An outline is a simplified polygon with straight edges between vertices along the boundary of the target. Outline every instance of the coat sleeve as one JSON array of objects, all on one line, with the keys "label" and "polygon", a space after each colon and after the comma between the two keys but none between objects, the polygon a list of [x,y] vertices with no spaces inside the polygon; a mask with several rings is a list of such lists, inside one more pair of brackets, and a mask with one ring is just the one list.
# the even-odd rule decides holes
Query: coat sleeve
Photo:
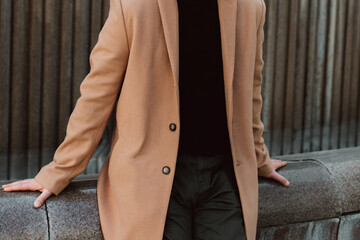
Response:
[{"label": "coat sleeve", "polygon": [[97,42],[89,55],[90,71],[83,80],[80,86],[80,97],[77,101],[74,109],[70,116],[67,127],[65,139],[56,150],[52,161],[40,169],[35,178],[42,186],[57,195],[78,175],[85,170],[91,157],[100,141],[121,88],[128,60],[129,49],[120,0],[110,0],[110,7],[108,16],[99,34]]},{"label": "coat sleeve", "polygon": [[269,153],[264,141],[263,137],[264,125],[261,120],[262,98],[261,94],[262,74],[262,70],[264,65],[263,56],[263,52],[264,32],[264,28],[266,9],[265,2],[261,0],[262,6],[262,14],[260,24],[258,28],[257,35],[257,47],[256,54],[255,67],[253,87],[253,130],[255,145],[256,156],[257,160],[258,174],[262,176],[267,175],[275,169],[270,159]]}]

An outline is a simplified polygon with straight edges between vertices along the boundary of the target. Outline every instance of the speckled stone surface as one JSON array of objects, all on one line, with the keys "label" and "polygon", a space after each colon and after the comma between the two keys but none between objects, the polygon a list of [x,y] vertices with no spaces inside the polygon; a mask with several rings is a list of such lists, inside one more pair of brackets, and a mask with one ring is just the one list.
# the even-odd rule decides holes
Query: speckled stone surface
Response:
[{"label": "speckled stone surface", "polygon": [[[259,179],[259,218],[257,239],[270,240],[288,239],[293,240],[322,240],[326,239],[353,240],[359,240],[360,228],[360,147],[278,156],[272,156],[272,158],[286,160],[289,164],[276,171],[290,180],[290,186],[286,187],[274,180],[261,177]],[[58,196],[52,195],[41,208],[35,210],[33,203],[40,192],[6,192],[0,191],[0,239],[103,239],[99,219],[96,190],[97,184],[97,174],[93,175],[78,175]],[[2,184],[12,181],[0,182]]]},{"label": "speckled stone surface", "polygon": [[97,203],[96,188],[97,180],[85,180],[83,181],[73,181],[57,196],[54,195],[47,200],[47,207],[49,219],[50,239],[103,239],[99,219]]},{"label": "speckled stone surface", "polygon": [[341,201],[341,213],[343,214],[348,212],[359,211],[360,209],[360,147],[350,147],[352,148],[347,148],[313,152],[309,153],[305,153],[279,156],[279,159],[288,160],[295,159],[293,158],[299,159],[312,158],[324,166],[335,180],[337,186],[338,192],[338,197]]},{"label": "speckled stone surface", "polygon": [[[46,212],[45,208],[46,208],[45,204],[38,208],[34,208],[33,204],[35,200],[40,194],[40,192],[25,191],[11,192],[6,192],[0,189],[0,240],[15,239],[48,239],[48,228]],[[1,181],[0,185],[10,183],[15,181]]]},{"label": "speckled stone surface", "polygon": [[320,163],[312,159],[302,160],[294,160],[288,161],[287,165],[277,170],[277,172],[289,180],[290,186],[286,187],[274,180],[265,178],[259,178],[259,208],[258,227],[266,227],[284,224],[311,221],[328,218],[332,218],[337,216],[341,209],[341,203],[338,197],[338,190],[333,177],[326,168]]},{"label": "speckled stone surface", "polygon": [[259,240],[338,240],[352,240],[350,239],[356,240],[353,238],[337,238],[337,230],[339,222],[339,218],[331,218],[333,219],[328,219],[308,222],[284,225],[266,228],[258,229],[256,239]]},{"label": "speckled stone surface", "polygon": [[358,212],[358,213],[346,215],[341,217],[340,225],[339,230],[338,239],[340,240],[345,239],[343,240],[352,239],[356,239],[356,240],[360,239],[360,212]]}]

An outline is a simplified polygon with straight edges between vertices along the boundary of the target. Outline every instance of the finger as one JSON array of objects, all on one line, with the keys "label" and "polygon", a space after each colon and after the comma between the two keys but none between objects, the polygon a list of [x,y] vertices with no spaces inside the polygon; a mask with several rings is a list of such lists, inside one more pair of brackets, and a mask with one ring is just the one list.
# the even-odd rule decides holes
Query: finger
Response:
[{"label": "finger", "polygon": [[34,207],[37,208],[41,206],[52,194],[53,193],[46,189],[44,189],[44,190],[35,201],[34,203]]},{"label": "finger", "polygon": [[12,186],[17,184],[23,181],[22,179],[21,181],[17,181],[10,183],[2,185],[2,188]]},{"label": "finger", "polygon": [[282,161],[280,160],[279,162],[275,163],[275,168],[277,169],[282,167],[288,164],[287,163],[286,161]]},{"label": "finger", "polygon": [[285,186],[289,186],[290,183],[289,182],[287,179],[275,171],[273,175],[272,176],[273,179],[279,182]]},{"label": "finger", "polygon": [[15,191],[28,190],[32,190],[31,184],[29,184],[29,181],[23,180],[22,181],[18,181],[8,185],[9,186],[4,187],[3,190],[6,191]]},{"label": "finger", "polygon": [[6,184],[2,185],[2,188],[12,186],[19,184],[28,183],[30,183],[32,179],[23,179],[25,180],[21,180]]}]

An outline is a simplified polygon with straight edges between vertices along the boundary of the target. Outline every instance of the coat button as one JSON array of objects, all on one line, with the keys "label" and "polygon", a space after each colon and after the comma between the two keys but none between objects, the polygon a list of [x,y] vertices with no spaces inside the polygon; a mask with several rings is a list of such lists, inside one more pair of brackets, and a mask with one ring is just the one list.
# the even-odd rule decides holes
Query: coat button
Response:
[{"label": "coat button", "polygon": [[169,174],[170,172],[170,168],[168,166],[164,166],[166,167],[163,167],[162,172],[165,174]]},{"label": "coat button", "polygon": [[176,129],[176,124],[175,123],[171,123],[169,127],[171,131],[175,131]]}]

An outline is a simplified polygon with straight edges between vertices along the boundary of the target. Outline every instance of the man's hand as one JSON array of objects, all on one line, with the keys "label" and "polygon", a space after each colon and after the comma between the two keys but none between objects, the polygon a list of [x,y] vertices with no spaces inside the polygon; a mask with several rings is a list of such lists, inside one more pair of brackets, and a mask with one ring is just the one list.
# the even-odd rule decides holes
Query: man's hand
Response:
[{"label": "man's hand", "polygon": [[41,206],[45,201],[46,199],[50,197],[53,193],[46,189],[41,185],[33,178],[31,179],[27,179],[18,181],[8,184],[2,185],[2,189],[7,192],[12,191],[23,191],[27,190],[34,191],[38,191],[42,192],[39,196],[35,201],[34,203],[34,207],[37,208]]},{"label": "man's hand", "polygon": [[[269,174],[265,176],[262,177],[264,177],[273,179],[279,182],[285,186],[289,186],[289,181],[281,175],[276,172],[276,168],[277,169],[286,165],[287,165],[287,162],[285,161],[280,160],[276,159],[271,159],[272,163],[275,167],[275,170],[273,171]],[[258,175],[261,176],[263,175]]]}]

